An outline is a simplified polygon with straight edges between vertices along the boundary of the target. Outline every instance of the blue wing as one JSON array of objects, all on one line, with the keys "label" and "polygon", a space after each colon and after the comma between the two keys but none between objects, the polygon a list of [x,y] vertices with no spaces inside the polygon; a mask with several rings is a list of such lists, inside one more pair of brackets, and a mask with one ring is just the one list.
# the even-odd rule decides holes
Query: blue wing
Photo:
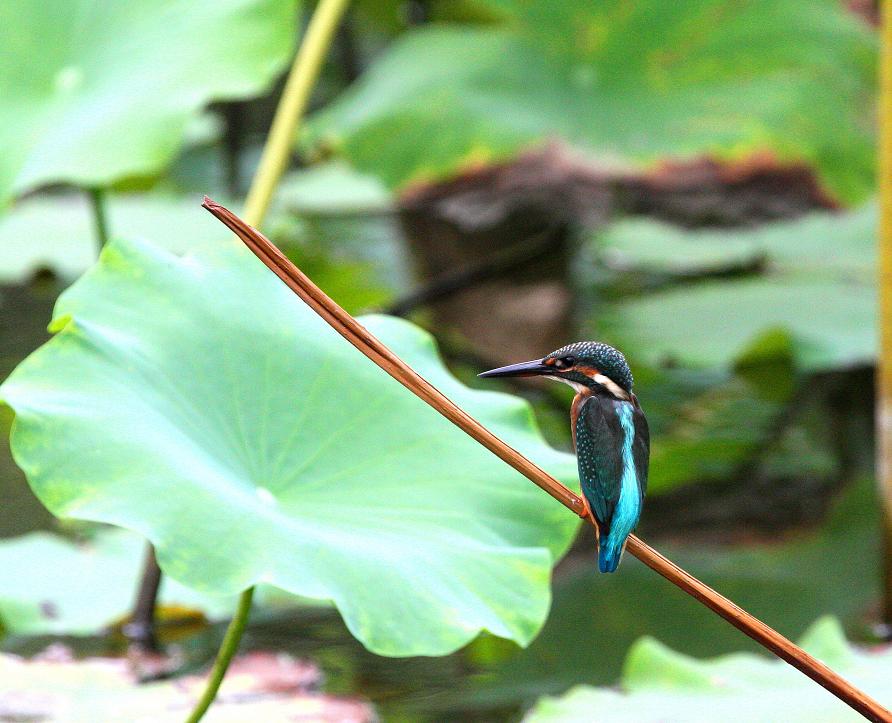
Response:
[{"label": "blue wing", "polygon": [[632,451],[634,463],[636,468],[641,498],[645,497],[649,470],[650,437],[647,420],[634,394],[632,395],[633,411],[632,417],[634,428],[634,435]]},{"label": "blue wing", "polygon": [[588,501],[597,520],[603,527],[609,527],[619,495],[623,466],[622,454],[623,432],[618,416],[613,408],[613,401],[601,396],[592,396],[585,400],[579,411],[576,423],[576,451],[582,491]]},{"label": "blue wing", "polygon": [[581,405],[576,423],[577,456],[582,490],[599,524],[600,538],[599,566],[602,572],[613,572],[618,565],[626,539],[637,524],[641,512],[647,479],[649,454],[649,433],[646,420],[635,398],[630,401],[623,401],[600,395],[592,395]]}]

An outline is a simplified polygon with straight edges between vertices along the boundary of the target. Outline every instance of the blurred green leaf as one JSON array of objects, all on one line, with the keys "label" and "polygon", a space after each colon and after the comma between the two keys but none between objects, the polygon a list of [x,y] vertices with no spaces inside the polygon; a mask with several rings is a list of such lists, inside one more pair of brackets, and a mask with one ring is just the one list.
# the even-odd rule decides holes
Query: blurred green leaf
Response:
[{"label": "blurred green leaf", "polygon": [[[803,477],[828,481],[839,471],[825,437],[827,414],[832,414],[823,395],[813,383],[796,374],[794,366],[795,356],[790,337],[785,331],[770,330],[758,338],[739,360],[733,372],[706,372],[682,368],[658,369],[636,368],[636,389],[648,415],[651,429],[651,462],[648,494],[655,495],[670,492],[685,484],[722,483],[763,472],[788,482]],[[796,390],[811,383],[811,391],[805,399],[793,398]]]},{"label": "blurred green leaf", "polygon": [[594,242],[597,248],[600,262],[609,270],[618,273],[649,274],[672,277],[695,277],[730,272],[751,267],[764,257],[758,244],[744,234],[734,235],[725,231],[695,232],[668,224],[646,219],[630,219],[617,222],[596,235]]},{"label": "blurred green leaf", "polygon": [[[351,219],[307,217],[297,222],[280,214],[269,222],[270,234],[292,258],[344,307],[353,312],[382,306],[392,299],[407,273],[400,276],[397,263],[382,263],[399,253],[394,222],[388,217]],[[29,198],[17,204],[13,210],[0,218],[0,283],[29,281],[39,270],[47,270],[68,282],[94,264],[98,252],[90,209],[86,198],[80,193]],[[199,197],[178,199],[154,193],[141,194],[111,194],[105,199],[111,238],[160,239],[160,246],[179,253],[195,246],[193,239],[201,238],[203,243],[225,243],[230,235],[201,206]],[[46,320],[40,319],[40,328],[45,328]]]},{"label": "blurred green leaf", "polygon": [[736,377],[724,384],[713,387],[698,395],[692,397],[676,409],[676,416],[669,428],[653,438],[648,493],[658,494],[670,491],[683,484],[727,479],[748,459],[770,440],[765,440],[772,423],[782,409],[782,404],[765,398],[761,390]]},{"label": "blurred green leaf", "polygon": [[[763,274],[721,281],[711,280],[627,298],[599,307],[596,327],[641,363],[658,366],[666,363],[727,368],[757,352],[754,345],[768,333],[788,335],[797,366],[808,371],[871,363],[876,354],[874,260],[876,207],[871,204],[851,213],[814,215],[752,231],[688,232],[686,244],[721,246],[726,243],[749,246],[767,255],[767,268]],[[664,226],[647,223],[621,224],[606,236],[607,242],[632,248],[643,234],[646,248],[654,250],[653,236],[664,229],[669,239],[665,263],[668,267],[678,232]]]},{"label": "blurred green leaf", "polygon": [[393,194],[374,176],[359,173],[344,162],[336,161],[290,173],[282,180],[277,195],[293,213],[315,215],[337,214],[344,215],[363,215],[394,212]]},{"label": "blurred green leaf", "polygon": [[0,25],[5,29],[0,51],[0,145],[5,149],[0,166],[0,205],[9,197],[48,183],[64,182],[86,186],[103,186],[128,176],[154,174],[174,157],[195,114],[211,99],[250,97],[263,91],[287,62],[294,40],[296,0],[164,0],[148,3],[83,0],[55,3],[9,0],[0,5]]},{"label": "blurred green leaf", "polygon": [[386,276],[381,273],[381,267],[367,260],[356,260],[345,256],[337,257],[319,243],[311,240],[301,244],[283,244],[283,249],[289,257],[297,261],[302,271],[312,278],[317,285],[349,312],[354,314],[380,308],[384,306],[394,298],[394,289],[387,282]]},{"label": "blurred green leaf", "polygon": [[493,22],[498,19],[495,9],[470,0],[426,0],[415,7],[403,0],[356,0],[354,7],[358,18],[362,21],[361,25],[366,32],[370,29],[394,35],[420,23],[424,17],[430,21],[454,21],[480,23]]},{"label": "blurred green leaf", "polygon": [[771,224],[753,231],[747,238],[758,245],[769,257],[773,267],[788,273],[811,277],[823,275],[842,280],[856,280],[873,285],[876,266],[876,240],[878,224],[878,208],[876,202],[869,202],[854,210],[836,214],[814,213],[797,220]]},{"label": "blurred green leaf", "polygon": [[[708,660],[699,660],[676,652],[649,637],[638,641],[629,652],[624,669],[622,684],[623,692],[579,686],[562,697],[542,699],[526,718],[529,723],[590,720],[595,717],[600,721],[714,721],[718,720],[777,721],[779,716],[786,721],[858,721],[863,719],[844,703],[786,663],[745,653]],[[847,643],[838,622],[831,617],[816,622],[800,642],[806,650],[821,657],[854,684],[887,705],[892,704],[888,683],[892,670],[892,648],[880,652],[859,650]]]},{"label": "blurred green leaf", "polygon": [[737,230],[719,229],[692,230],[649,219],[629,219],[618,221],[592,237],[590,242],[601,263],[613,271],[642,274],[687,277],[746,269],[762,259],[771,270],[798,274],[811,279],[818,273],[836,278],[853,279],[868,282],[872,280],[876,263],[877,205],[871,201],[852,211],[841,213],[816,212],[794,220],[774,222],[752,229]]},{"label": "blurred green leaf", "polygon": [[[40,499],[57,515],[108,522],[138,531],[155,544],[160,565],[170,577],[204,592],[231,594],[262,581],[296,594],[334,601],[350,630],[372,651],[389,655],[442,654],[469,642],[482,628],[527,644],[548,614],[550,564],[566,550],[579,521],[411,394],[345,342],[234,240],[179,257],[147,244],[115,243],[104,250],[100,263],[60,297],[53,327],[58,335],[24,362],[0,389],[17,414],[13,434],[13,453]],[[511,444],[566,481],[575,480],[575,461],[543,444],[527,404],[507,395],[470,390],[453,379],[441,364],[431,339],[411,324],[386,317],[366,317],[362,322],[436,386]]]},{"label": "blurred green leaf", "polygon": [[[0,623],[11,635],[101,635],[126,620],[132,610],[146,551],[146,540],[132,532],[115,527],[86,531],[87,539],[76,541],[48,532],[34,532],[0,541]],[[211,620],[222,620],[232,615],[237,603],[237,596],[222,596],[198,592],[166,576],[162,578],[159,600],[160,631],[162,636],[180,633],[189,612]],[[266,585],[260,585],[254,597],[255,606],[271,609],[318,606],[318,601],[302,599]],[[165,622],[173,623],[170,630],[165,630]]]},{"label": "blurred green leaf", "polygon": [[[737,356],[736,369],[742,376],[754,384],[759,385],[763,382],[772,381],[777,382],[774,366],[777,362],[786,367],[790,367],[786,371],[791,373],[795,360],[795,349],[792,337],[787,330],[780,328],[769,328],[753,339],[749,346]],[[780,387],[790,387],[788,382],[787,384]]]},{"label": "blurred green leaf", "polygon": [[[0,619],[9,633],[18,635],[61,634],[81,635],[98,632],[129,611],[139,579],[146,543],[139,536],[123,530],[107,530],[94,535],[89,541],[78,544],[50,533],[40,532],[0,541]],[[235,598],[201,594],[165,577],[159,598],[162,604],[197,608],[216,620],[230,615],[235,606]]]},{"label": "blurred green leaf", "polygon": [[605,160],[624,164],[709,154],[732,160],[768,147],[782,160],[802,160],[814,166],[831,189],[845,199],[858,198],[873,186],[873,142],[868,117],[874,81],[876,39],[869,27],[836,0],[761,0],[744,4],[705,0],[677,4],[648,0],[629,4],[620,0],[592,3],[501,0],[482,0],[476,5],[501,14],[504,23],[490,28],[446,24],[414,30],[402,36],[342,98],[315,118],[309,141],[341,151],[360,169],[380,175],[389,185],[439,178],[466,167],[511,155],[521,147],[556,135]]},{"label": "blurred green leaf", "polygon": [[795,340],[797,364],[809,371],[872,363],[876,349],[875,316],[875,291],[870,285],[818,279],[811,280],[784,276],[768,276],[727,282],[708,282],[687,288],[679,288],[624,301],[605,311],[599,326],[605,336],[613,340],[630,356],[644,363],[657,365],[669,363],[697,366],[728,366],[767,328],[787,329]]},{"label": "blurred green leaf", "polygon": [[[39,270],[47,270],[67,281],[78,276],[96,262],[98,250],[89,202],[83,194],[66,194],[30,198],[16,204],[12,211],[0,217],[0,282],[25,282]],[[228,235],[200,205],[200,198],[176,199],[154,194],[108,195],[106,202],[109,230],[112,238],[158,239],[162,246],[172,251],[184,251],[194,246],[194,238],[205,238],[208,243],[225,240]]]},{"label": "blurred green leaf", "polygon": [[351,313],[383,308],[399,294],[406,293],[413,285],[409,259],[392,196],[376,177],[360,174],[340,161],[289,173],[284,179],[277,194],[280,206],[287,214],[276,237],[280,246],[317,284]]}]

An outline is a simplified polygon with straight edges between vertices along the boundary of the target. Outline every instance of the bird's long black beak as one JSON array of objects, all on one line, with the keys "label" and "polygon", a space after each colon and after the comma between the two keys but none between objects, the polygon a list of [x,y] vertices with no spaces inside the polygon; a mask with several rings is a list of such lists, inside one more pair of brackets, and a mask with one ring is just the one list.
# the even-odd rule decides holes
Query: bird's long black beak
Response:
[{"label": "bird's long black beak", "polygon": [[543,375],[552,372],[552,368],[544,364],[542,359],[518,363],[494,369],[478,374],[478,377],[484,378],[503,377],[523,377]]}]

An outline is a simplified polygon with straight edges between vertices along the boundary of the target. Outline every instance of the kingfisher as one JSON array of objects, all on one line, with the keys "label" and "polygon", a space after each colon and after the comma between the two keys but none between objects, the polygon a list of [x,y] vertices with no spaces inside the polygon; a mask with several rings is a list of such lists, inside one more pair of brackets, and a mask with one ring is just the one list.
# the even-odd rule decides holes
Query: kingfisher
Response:
[{"label": "kingfisher", "polygon": [[489,370],[478,375],[483,378],[540,376],[569,384],[576,392],[571,408],[571,430],[576,453],[581,486],[587,509],[583,516],[592,517],[597,532],[599,552],[599,571],[614,572],[618,567],[628,537],[637,525],[641,514],[647,483],[650,444],[647,420],[633,391],[633,376],[624,355],[616,349],[601,342],[583,341],[564,346],[542,358]]}]

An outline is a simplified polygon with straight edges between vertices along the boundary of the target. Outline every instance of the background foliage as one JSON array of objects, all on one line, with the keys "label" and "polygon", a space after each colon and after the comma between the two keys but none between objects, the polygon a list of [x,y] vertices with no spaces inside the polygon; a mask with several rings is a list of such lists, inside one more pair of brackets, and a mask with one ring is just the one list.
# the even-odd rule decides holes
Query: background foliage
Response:
[{"label": "background foliage", "polygon": [[850,198],[862,196],[872,185],[872,140],[863,119],[873,80],[875,39],[862,22],[833,0],[812,3],[807,14],[799,0],[737,4],[699,0],[674,7],[652,0],[629,4],[616,0],[600,3],[491,1],[472,5],[487,22],[453,23],[418,29],[401,36],[356,86],[318,117],[319,140],[340,149],[361,168],[380,175],[392,184],[442,177],[461,167],[508,156],[524,145],[554,134],[611,163],[694,156],[708,151],[732,159],[769,146],[785,159],[804,159],[818,167],[832,189]]},{"label": "background foliage", "polygon": [[[138,7],[109,2],[52,5],[9,1],[0,10],[0,198],[0,373],[4,377],[46,340],[50,318],[56,335],[3,384],[3,430],[18,413],[13,452],[0,460],[0,647],[29,655],[69,632],[79,652],[116,651],[142,554],[142,539],[95,522],[125,526],[156,542],[167,576],[162,594],[163,641],[179,648],[186,669],[207,660],[235,591],[264,580],[247,645],[311,656],[325,672],[329,692],[368,697],[386,718],[563,719],[595,705],[631,721],[678,702],[683,720],[713,692],[690,688],[727,664],[741,688],[720,694],[722,706],[777,696],[774,665],[751,657],[701,663],[681,656],[718,656],[751,645],[629,560],[616,578],[595,577],[587,532],[549,575],[570,544],[576,521],[370,367],[238,252],[197,206],[203,192],[238,207],[257,161],[285,69],[313,4],[282,0],[166,1]],[[572,479],[566,390],[523,383],[500,387],[532,404],[547,447],[522,401],[468,388],[479,369],[536,356],[575,338],[604,338],[627,352],[654,436],[651,487],[641,534],[790,637],[829,612],[855,641],[870,641],[877,600],[878,535],[873,490],[872,368],[875,356],[873,113],[876,34],[869,15],[834,0],[552,3],[508,0],[388,1],[355,3],[335,41],[265,231],[351,313],[395,312],[436,335],[443,359],[418,327],[377,315],[365,322],[451,396],[551,471]],[[885,658],[866,663],[827,622],[810,634],[869,684]],[[113,239],[98,265],[97,203]],[[794,690],[803,711],[827,702],[819,688]],[[657,663],[683,677],[683,685],[636,673]],[[316,482],[315,504],[291,498],[288,485]],[[465,646],[448,657],[395,660],[369,654],[440,654]],[[304,598],[334,599],[344,620],[330,607]],[[620,681],[626,693],[594,689]]]}]

